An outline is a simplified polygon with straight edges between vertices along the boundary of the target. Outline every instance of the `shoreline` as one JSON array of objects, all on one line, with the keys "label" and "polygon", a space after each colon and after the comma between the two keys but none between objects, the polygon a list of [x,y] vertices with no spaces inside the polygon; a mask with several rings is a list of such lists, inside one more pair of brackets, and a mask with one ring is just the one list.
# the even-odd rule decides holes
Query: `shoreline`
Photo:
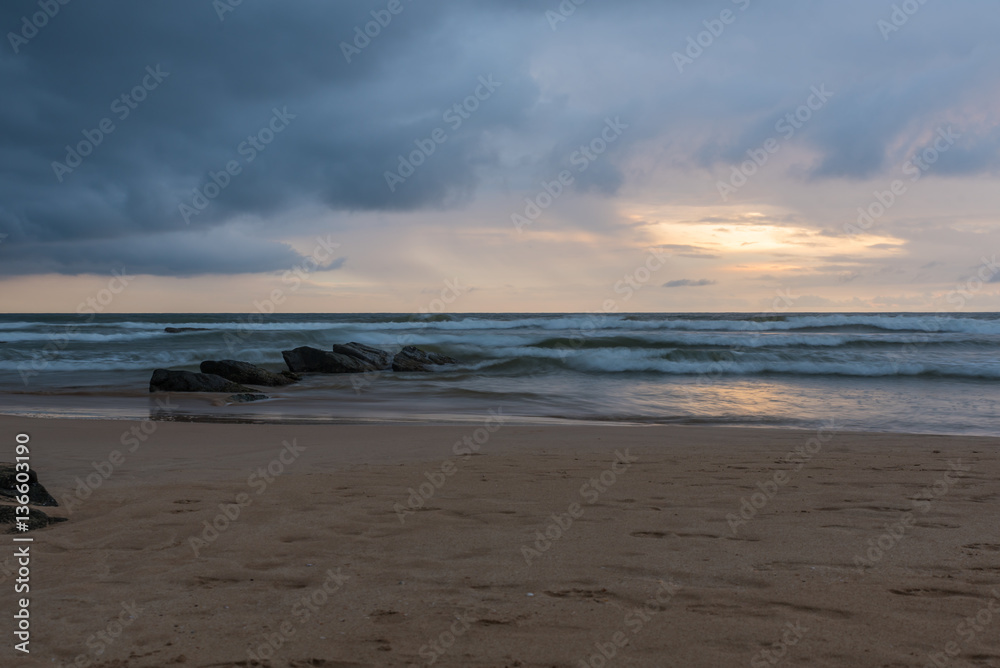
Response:
[{"label": "shoreline", "polygon": [[[261,416],[244,417],[228,414],[172,414],[168,417],[154,415],[144,418],[129,416],[116,417],[110,416],[55,415],[34,413],[20,414],[0,412],[0,428],[8,421],[22,420],[33,421],[79,421],[90,423],[156,422],[228,426],[271,426],[324,428],[329,427],[377,427],[462,428],[482,422],[488,416],[482,415],[457,416],[446,418],[407,419],[363,418],[272,418]],[[529,428],[585,428],[590,427],[671,429],[676,428],[738,430],[808,433],[817,431],[817,427],[773,424],[727,423],[706,418],[674,421],[640,421],[624,419],[584,419],[553,417],[506,416],[505,421],[510,427]],[[1000,434],[987,434],[952,432],[913,432],[844,427],[837,426],[835,432],[857,436],[877,436],[924,437],[1000,440]]]},{"label": "shoreline", "polygon": [[[408,320],[383,315],[277,314],[249,330],[224,313],[197,318],[167,314],[138,317],[107,314],[71,336],[65,335],[66,317],[0,318],[0,339],[10,339],[0,354],[0,384],[13,393],[0,394],[5,411],[49,417],[124,418],[146,419],[155,407],[149,388],[173,394],[180,413],[211,416],[205,420],[304,423],[459,423],[496,407],[521,416],[523,424],[543,424],[554,418],[564,423],[710,424],[802,429],[840,415],[846,428],[863,431],[997,436],[995,380],[1000,374],[993,352],[1000,333],[1000,314],[968,314],[930,320],[899,313],[787,314],[763,318],[756,314],[614,314],[591,328],[587,314],[479,314]],[[209,398],[193,390],[218,392]]]}]

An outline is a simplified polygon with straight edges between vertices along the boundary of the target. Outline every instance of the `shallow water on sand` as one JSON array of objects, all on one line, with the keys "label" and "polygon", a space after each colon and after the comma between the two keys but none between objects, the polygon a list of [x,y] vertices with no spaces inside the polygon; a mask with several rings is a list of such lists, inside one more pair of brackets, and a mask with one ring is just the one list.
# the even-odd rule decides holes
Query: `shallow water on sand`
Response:
[{"label": "shallow water on sand", "polygon": [[[0,412],[26,415],[262,421],[376,421],[455,422],[482,419],[494,410],[522,422],[701,423],[814,428],[832,421],[839,429],[1000,435],[1000,314],[612,314],[487,314],[416,316],[368,314],[352,315],[302,314],[270,316],[268,315],[0,315]],[[172,395],[171,405],[161,406],[147,390],[153,368],[196,369],[203,359],[240,359],[276,370],[283,368],[281,351],[305,345],[323,348],[352,340],[394,351],[408,344],[458,357],[463,363],[428,374],[319,375],[292,386],[265,390],[272,399],[247,405],[226,405],[223,397]],[[193,329],[177,333],[164,332],[167,327]]]}]

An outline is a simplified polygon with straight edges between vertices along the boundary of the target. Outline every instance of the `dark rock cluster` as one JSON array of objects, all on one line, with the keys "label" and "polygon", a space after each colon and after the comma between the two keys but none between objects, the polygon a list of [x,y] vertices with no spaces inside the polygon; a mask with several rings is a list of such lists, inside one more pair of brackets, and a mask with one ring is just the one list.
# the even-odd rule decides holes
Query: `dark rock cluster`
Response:
[{"label": "dark rock cluster", "polygon": [[208,392],[231,393],[253,393],[254,390],[217,375],[178,370],[157,369],[153,373],[150,383],[150,391],[175,392]]},{"label": "dark rock cluster", "polygon": [[[29,531],[41,528],[57,522],[67,521],[65,518],[51,517],[41,511],[30,507],[28,515],[18,514],[15,506],[0,503],[0,524],[8,524],[12,526],[7,533],[21,533],[16,526],[17,521],[26,523]],[[38,481],[38,476],[34,470],[28,470],[28,501],[30,505],[43,506],[59,506],[58,502]],[[0,463],[0,496],[14,500],[19,497],[17,477],[18,472],[14,463]]]},{"label": "dark rock cluster", "polygon": [[[28,495],[30,504],[42,506],[58,506],[57,502],[38,481],[37,473],[33,470],[28,470],[28,482],[29,488]],[[0,463],[0,496],[13,498],[19,495],[16,489],[18,484],[16,480],[17,472],[14,463]]]},{"label": "dark rock cluster", "polygon": [[334,344],[330,352],[310,347],[301,347],[281,353],[289,370],[275,373],[249,363],[235,360],[205,361],[200,366],[201,373],[179,370],[156,369],[150,381],[150,392],[204,392],[233,394],[229,399],[235,403],[269,398],[250,387],[280,387],[299,381],[304,373],[338,374],[380,371],[411,372],[430,372],[434,366],[457,364],[457,360],[437,353],[427,352],[413,346],[407,346],[394,355],[381,349],[354,342],[344,344]]},{"label": "dark rock cluster", "polygon": [[200,367],[201,373],[218,376],[235,383],[251,385],[276,387],[290,384],[302,379],[301,377],[291,372],[284,372],[277,374],[266,370],[246,362],[227,360],[220,361],[206,361],[201,363]]},{"label": "dark rock cluster", "polygon": [[435,353],[429,353],[412,346],[405,347],[398,353],[394,355],[380,349],[353,342],[345,345],[333,345],[332,353],[309,347],[302,347],[282,353],[286,363],[292,371],[298,372],[329,373],[359,373],[390,370],[401,372],[429,372],[432,366],[458,364],[458,360]]},{"label": "dark rock cluster", "polygon": [[423,372],[430,371],[432,366],[441,365],[458,364],[457,360],[449,357],[432,352],[428,353],[413,346],[407,346],[394,356],[392,363],[392,370],[398,372]]}]

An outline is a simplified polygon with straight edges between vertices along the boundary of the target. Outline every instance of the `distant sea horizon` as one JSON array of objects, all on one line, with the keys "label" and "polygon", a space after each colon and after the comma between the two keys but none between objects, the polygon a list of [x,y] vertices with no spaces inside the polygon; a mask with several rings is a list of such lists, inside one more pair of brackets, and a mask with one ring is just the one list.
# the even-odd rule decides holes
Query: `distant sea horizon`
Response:
[{"label": "distant sea horizon", "polygon": [[[502,313],[409,314],[405,313],[286,313],[270,315],[241,313],[0,314],[0,413],[26,416],[280,422],[361,422],[450,423],[482,420],[495,413],[525,424],[704,424],[893,432],[1000,435],[1000,314],[989,312],[908,312]],[[329,351],[331,345],[353,341],[395,352],[407,344],[455,357],[461,363],[422,374],[309,375],[297,385],[266,389],[268,401],[232,405],[223,397],[170,395],[172,407],[164,408],[148,390],[149,377],[156,368],[197,370],[203,360],[237,359],[275,370],[285,369],[281,352],[305,345]]]}]

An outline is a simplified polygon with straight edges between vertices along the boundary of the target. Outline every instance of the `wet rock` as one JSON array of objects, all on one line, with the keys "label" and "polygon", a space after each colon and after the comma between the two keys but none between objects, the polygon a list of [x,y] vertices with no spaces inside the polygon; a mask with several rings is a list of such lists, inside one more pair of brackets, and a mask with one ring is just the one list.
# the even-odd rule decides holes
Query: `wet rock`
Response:
[{"label": "wet rock", "polygon": [[372,370],[386,370],[391,367],[392,359],[392,355],[386,351],[354,342],[343,345],[335,344],[332,348],[334,353],[345,355],[349,357],[353,357],[372,366]]},{"label": "wet rock", "polygon": [[[58,503],[39,482],[35,471],[29,469],[28,492],[29,500],[31,504],[42,506],[58,506]],[[18,484],[16,480],[17,471],[14,463],[0,463],[0,495],[13,498],[19,495],[16,488]]]},{"label": "wet rock", "polygon": [[282,355],[291,372],[299,373],[324,373],[328,374],[359,373],[376,370],[372,364],[360,358],[334,352],[329,352],[309,347],[302,347],[289,351],[283,351]]},{"label": "wet rock", "polygon": [[27,516],[17,514],[14,506],[0,505],[0,524],[9,524],[13,526],[6,533],[24,533],[16,528],[16,521],[26,522],[28,530],[35,530],[43,528],[51,524],[66,521],[66,518],[55,517],[51,517],[40,510],[30,509]]},{"label": "wet rock", "polygon": [[392,371],[403,372],[425,372],[430,371],[432,366],[442,365],[457,364],[458,360],[436,353],[424,351],[414,346],[407,346],[394,356],[392,363]]},{"label": "wet rock", "polygon": [[253,394],[254,390],[216,375],[173,370],[157,369],[153,373],[150,383],[150,392],[221,392],[233,394],[240,394],[244,393]]},{"label": "wet rock", "polygon": [[236,383],[261,386],[284,386],[296,381],[288,376],[275,373],[246,362],[230,360],[221,361],[205,361],[201,363],[200,369],[203,374],[215,375]]},{"label": "wet rock", "polygon": [[231,403],[246,403],[263,400],[271,398],[267,395],[263,394],[245,394],[236,394],[228,397],[227,401]]}]

